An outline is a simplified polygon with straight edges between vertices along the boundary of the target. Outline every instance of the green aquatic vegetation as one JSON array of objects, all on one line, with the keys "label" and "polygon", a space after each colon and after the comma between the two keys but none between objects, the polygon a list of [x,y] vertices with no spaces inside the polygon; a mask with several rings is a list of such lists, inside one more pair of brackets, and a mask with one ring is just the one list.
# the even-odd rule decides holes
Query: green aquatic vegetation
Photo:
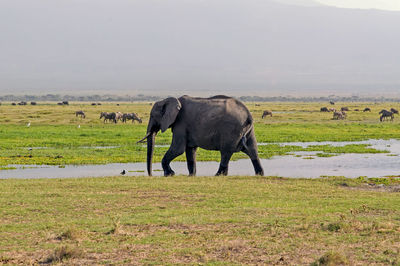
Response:
[{"label": "green aquatic vegetation", "polygon": [[[100,164],[118,162],[144,162],[146,157],[146,145],[135,143],[145,135],[151,105],[147,103],[120,103],[119,107],[112,103],[105,103],[101,106],[90,106],[90,103],[72,103],[68,106],[58,106],[52,103],[21,107],[5,105],[0,105],[0,165],[5,166],[9,164],[47,164],[54,165],[77,164]],[[372,113],[350,112],[348,121],[331,121],[331,114],[320,113],[319,109],[322,103],[246,103],[253,115],[255,131],[258,142],[263,143],[271,143],[271,145],[259,146],[259,153],[261,158],[266,158],[298,151],[317,151],[325,154],[348,153],[376,153],[381,152],[366,146],[354,145],[348,145],[344,147],[322,146],[311,146],[305,149],[297,146],[282,146],[273,144],[279,142],[330,141],[352,141],[359,140],[400,138],[400,125],[397,119],[392,123],[381,123],[375,118],[378,111],[384,108],[384,104],[374,104]],[[136,111],[143,120],[143,124],[122,123],[114,124],[108,123],[104,124],[99,118],[99,112],[104,111],[118,111],[124,112]],[[198,149],[197,159],[203,161],[220,161],[220,152]],[[161,145],[171,144],[172,133],[169,129],[164,133],[159,133],[156,138],[156,144]],[[156,147],[154,161],[159,162],[168,147]],[[282,113],[278,113],[272,117],[261,119],[261,113],[266,109]],[[75,118],[74,112],[81,109],[87,113],[87,119]],[[248,157],[242,153],[235,153],[231,159],[235,160]],[[185,160],[185,155],[179,156],[176,160]],[[360,105],[373,106],[369,103],[356,103]],[[355,104],[349,108],[361,108]],[[32,122],[29,128],[27,122]]]}]

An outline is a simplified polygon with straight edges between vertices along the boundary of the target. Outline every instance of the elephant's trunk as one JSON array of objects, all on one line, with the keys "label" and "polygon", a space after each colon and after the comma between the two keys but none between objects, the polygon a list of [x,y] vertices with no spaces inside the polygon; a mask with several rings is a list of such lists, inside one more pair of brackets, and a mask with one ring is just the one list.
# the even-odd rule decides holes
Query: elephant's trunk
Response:
[{"label": "elephant's trunk", "polygon": [[147,141],[147,171],[149,176],[152,176],[152,168],[153,154],[155,143],[155,138],[156,132],[150,132],[152,133],[148,134]]}]

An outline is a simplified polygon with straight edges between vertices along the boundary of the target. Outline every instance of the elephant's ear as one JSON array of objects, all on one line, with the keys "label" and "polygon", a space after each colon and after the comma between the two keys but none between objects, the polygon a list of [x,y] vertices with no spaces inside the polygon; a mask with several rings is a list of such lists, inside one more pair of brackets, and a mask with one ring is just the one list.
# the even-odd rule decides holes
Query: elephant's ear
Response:
[{"label": "elephant's ear", "polygon": [[163,106],[163,114],[161,122],[161,131],[164,132],[173,124],[181,108],[181,104],[179,100],[178,99],[173,97],[170,97],[164,100],[165,102]]}]

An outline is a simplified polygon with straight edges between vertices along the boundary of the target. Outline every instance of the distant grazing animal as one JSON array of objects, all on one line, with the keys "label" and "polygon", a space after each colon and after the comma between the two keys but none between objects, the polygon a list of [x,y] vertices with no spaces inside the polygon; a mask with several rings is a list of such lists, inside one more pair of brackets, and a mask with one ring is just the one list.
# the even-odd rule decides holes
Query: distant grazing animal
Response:
[{"label": "distant grazing animal", "polygon": [[347,116],[347,114],[343,111],[336,111],[333,113],[333,117],[332,119],[336,120],[340,120],[338,119],[342,120],[346,118]]},{"label": "distant grazing animal", "polygon": [[79,115],[81,118],[85,118],[86,117],[84,111],[80,110],[75,112],[77,118]]},{"label": "distant grazing animal", "polygon": [[66,101],[61,102],[65,105],[69,105],[69,103],[70,102]]},{"label": "distant grazing animal", "polygon": [[268,115],[272,117],[272,111],[266,110],[264,110],[262,115],[262,119],[267,116],[268,116]]},{"label": "distant grazing animal", "polygon": [[379,114],[381,114],[380,119],[381,122],[383,122],[383,121],[388,119],[390,116],[390,120],[393,121],[394,117],[394,114],[391,112],[384,109],[380,111]]},{"label": "distant grazing animal", "polygon": [[361,111],[358,109],[354,109],[354,111]]},{"label": "distant grazing animal", "polygon": [[37,105],[37,103],[36,102],[32,102],[29,104],[33,105]]},{"label": "distant grazing animal", "polygon": [[371,109],[367,107],[362,111],[365,112],[371,112]]},{"label": "distant grazing animal", "polygon": [[65,105],[61,102],[58,102],[57,105]]},{"label": "distant grazing animal", "polygon": [[17,104],[19,105],[27,105],[27,102],[23,101],[22,101]]},{"label": "distant grazing animal", "polygon": [[329,112],[328,108],[326,107],[322,107],[321,109],[320,107],[320,112]]},{"label": "distant grazing animal", "polygon": [[397,109],[391,108],[391,110],[390,111],[394,114],[399,114],[399,111]]},{"label": "distant grazing animal", "polygon": [[94,103],[91,103],[92,106],[96,106],[98,104]]},{"label": "distant grazing animal", "polygon": [[142,123],[142,119],[137,116],[137,114],[133,113],[124,113],[122,118],[122,122],[124,122],[124,123],[128,120],[132,120],[132,122],[133,124],[136,119],[139,123]]},{"label": "distant grazing animal", "polygon": [[332,101],[330,101],[331,106],[332,105],[334,105],[336,104]]},{"label": "distant grazing animal", "polygon": [[17,104],[13,102],[13,103],[10,104],[14,106]]},{"label": "distant grazing animal", "polygon": [[330,107],[329,112],[335,112],[337,110],[335,108],[331,108]]},{"label": "distant grazing animal", "polygon": [[116,116],[117,115],[113,112],[110,113],[106,112],[101,112],[100,119],[104,117],[104,122],[105,124],[107,120],[111,122],[117,123]]},{"label": "distant grazing animal", "polygon": [[349,108],[347,107],[343,107],[342,106],[341,111],[349,111]]},{"label": "distant grazing animal", "polygon": [[101,105],[101,103],[97,103],[97,105]]},{"label": "distant grazing animal", "polygon": [[120,120],[122,121],[123,114],[120,112],[116,112],[116,119],[117,121]]}]

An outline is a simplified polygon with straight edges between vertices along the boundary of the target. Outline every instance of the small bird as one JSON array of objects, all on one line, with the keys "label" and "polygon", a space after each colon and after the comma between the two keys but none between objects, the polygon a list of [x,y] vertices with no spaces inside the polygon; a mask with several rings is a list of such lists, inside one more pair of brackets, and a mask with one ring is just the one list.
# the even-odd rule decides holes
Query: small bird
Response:
[{"label": "small bird", "polygon": [[30,127],[31,123],[29,122],[28,121],[27,127]]},{"label": "small bird", "polygon": [[126,170],[124,170],[119,174],[124,175],[126,174]]}]

